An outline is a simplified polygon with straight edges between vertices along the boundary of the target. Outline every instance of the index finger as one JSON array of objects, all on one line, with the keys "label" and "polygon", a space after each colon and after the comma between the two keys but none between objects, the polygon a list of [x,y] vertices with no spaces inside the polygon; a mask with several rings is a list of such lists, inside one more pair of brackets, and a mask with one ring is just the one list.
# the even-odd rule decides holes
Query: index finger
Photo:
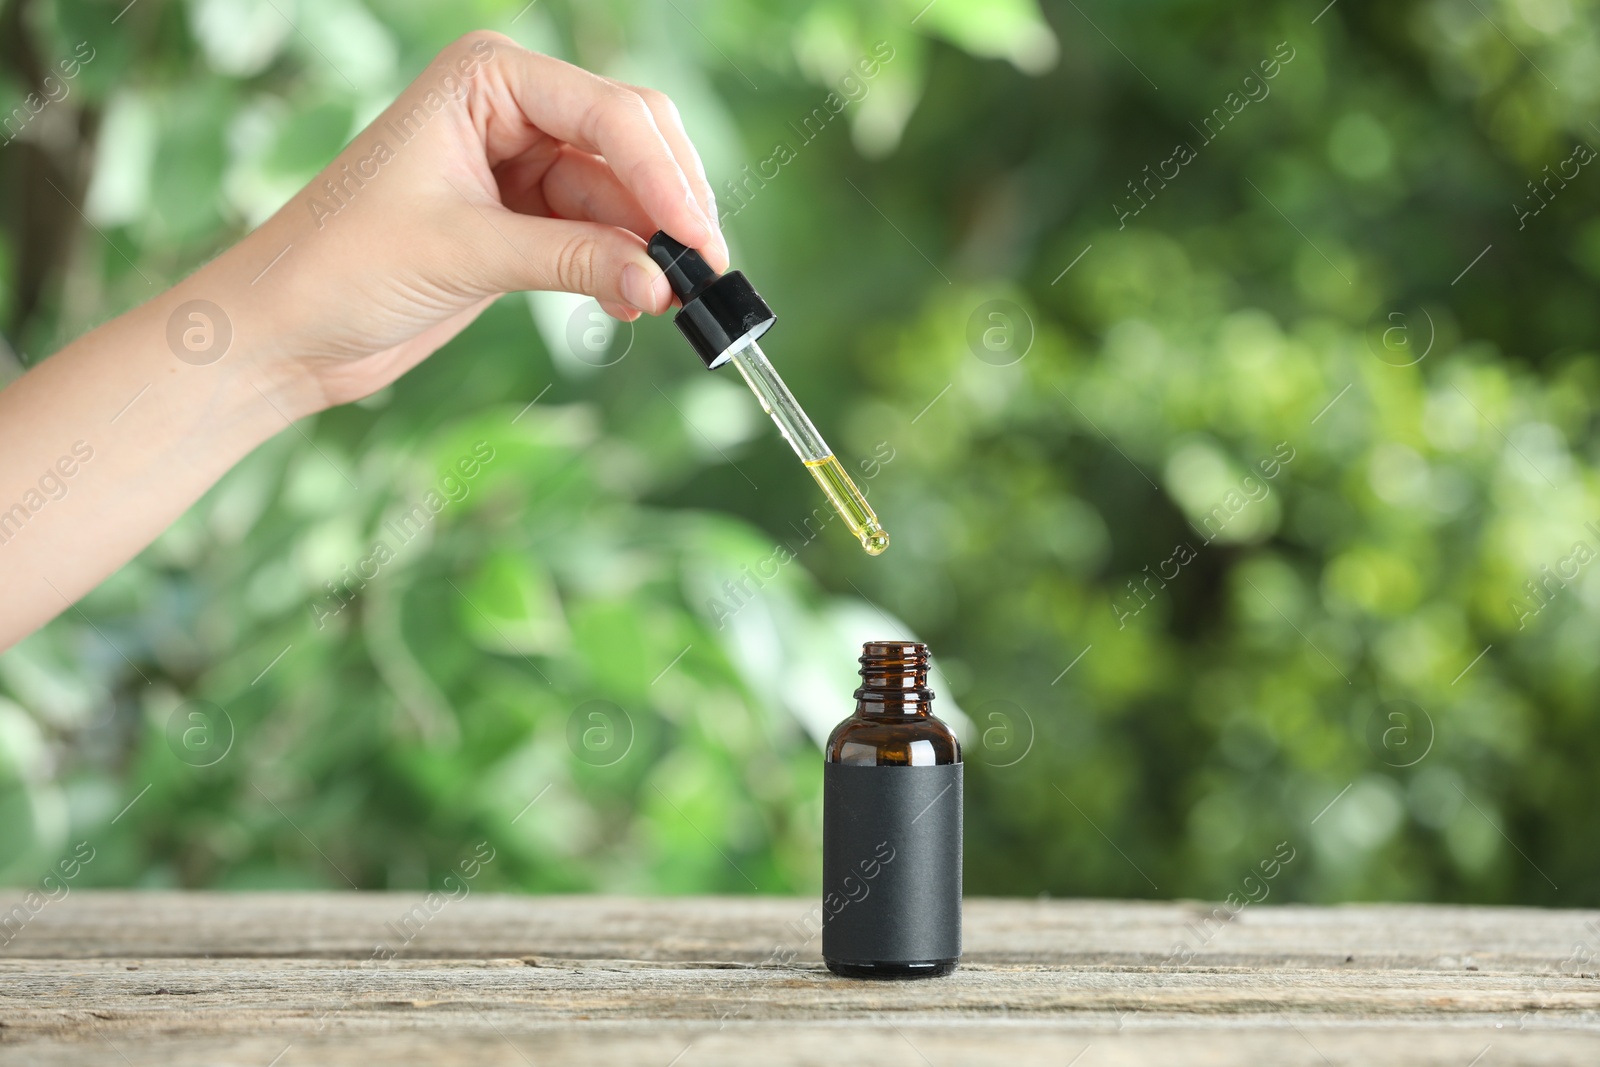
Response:
[{"label": "index finger", "polygon": [[715,240],[715,231],[695,197],[691,182],[640,94],[558,59],[523,49],[505,41],[506,60],[497,66],[506,88],[527,120],[548,134],[603,158],[658,226],[689,247],[703,248]]},{"label": "index finger", "polygon": [[707,218],[718,224],[712,239],[713,248],[709,250],[718,254],[706,256],[715,270],[724,271],[729,267],[728,248],[720,232],[720,221],[717,217],[716,199],[699,155],[687,133],[677,108],[669,96],[658,90],[620,83],[625,88],[634,91],[642,98],[654,117],[658,128],[674,153],[690,182],[691,189]]}]

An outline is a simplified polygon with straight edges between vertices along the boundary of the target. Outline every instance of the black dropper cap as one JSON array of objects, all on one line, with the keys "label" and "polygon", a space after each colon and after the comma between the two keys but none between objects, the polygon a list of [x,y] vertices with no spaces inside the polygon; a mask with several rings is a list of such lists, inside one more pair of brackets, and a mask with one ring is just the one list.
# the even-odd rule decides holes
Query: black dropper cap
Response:
[{"label": "black dropper cap", "polygon": [[676,241],[663,231],[659,231],[649,240],[648,251],[652,258],[662,269],[682,307],[674,322],[710,370],[725,362],[737,342],[754,340],[772,326],[776,316],[742,273],[736,270],[718,275],[697,252]]}]

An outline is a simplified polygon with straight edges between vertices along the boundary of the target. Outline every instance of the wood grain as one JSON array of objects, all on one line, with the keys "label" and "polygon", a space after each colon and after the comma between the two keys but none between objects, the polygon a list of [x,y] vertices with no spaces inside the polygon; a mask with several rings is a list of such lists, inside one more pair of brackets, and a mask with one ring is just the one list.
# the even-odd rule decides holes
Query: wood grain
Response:
[{"label": "wood grain", "polygon": [[1248,907],[1225,922],[1202,903],[969,900],[963,967],[951,978],[913,983],[862,983],[836,979],[821,967],[811,902],[780,898],[467,897],[429,910],[420,894],[197,894],[78,891],[34,915],[0,952],[0,1063],[246,1064],[252,1067],[401,1062],[486,1065],[567,1062],[683,1067],[714,1063],[827,1064],[855,1057],[902,1064],[1115,1064],[1439,1064],[1453,1067],[1600,1062],[1600,978],[1581,952],[1600,953],[1600,912],[1416,906]]}]

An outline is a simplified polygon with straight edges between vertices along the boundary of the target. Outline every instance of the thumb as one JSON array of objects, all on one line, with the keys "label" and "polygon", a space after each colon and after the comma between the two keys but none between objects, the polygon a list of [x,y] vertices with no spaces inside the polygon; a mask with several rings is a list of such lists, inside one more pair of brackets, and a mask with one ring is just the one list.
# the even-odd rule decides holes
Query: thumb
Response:
[{"label": "thumb", "polygon": [[599,223],[523,215],[504,209],[490,209],[485,216],[499,235],[478,246],[492,285],[500,291],[537,290],[572,292],[590,296],[603,303],[618,304],[654,315],[670,308],[672,293],[664,275],[648,254],[644,240],[629,230]]}]

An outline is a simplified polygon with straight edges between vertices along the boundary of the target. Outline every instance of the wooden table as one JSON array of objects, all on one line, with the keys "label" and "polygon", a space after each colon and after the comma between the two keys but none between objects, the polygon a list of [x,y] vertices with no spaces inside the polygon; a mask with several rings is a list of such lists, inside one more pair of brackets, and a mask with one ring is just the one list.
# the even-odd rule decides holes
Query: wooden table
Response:
[{"label": "wooden table", "polygon": [[38,910],[0,952],[0,1064],[269,1065],[430,1063],[513,1067],[561,1062],[679,1067],[701,1064],[932,1065],[990,1063],[1091,1067],[1134,1064],[1346,1065],[1388,1063],[1450,1067],[1600,1063],[1600,913],[1430,906],[1247,907],[1232,918],[1203,904],[1040,900],[967,900],[965,963],[953,977],[902,984],[835,979],[820,964],[811,901],[783,898],[438,897],[409,894],[74,892]]}]

